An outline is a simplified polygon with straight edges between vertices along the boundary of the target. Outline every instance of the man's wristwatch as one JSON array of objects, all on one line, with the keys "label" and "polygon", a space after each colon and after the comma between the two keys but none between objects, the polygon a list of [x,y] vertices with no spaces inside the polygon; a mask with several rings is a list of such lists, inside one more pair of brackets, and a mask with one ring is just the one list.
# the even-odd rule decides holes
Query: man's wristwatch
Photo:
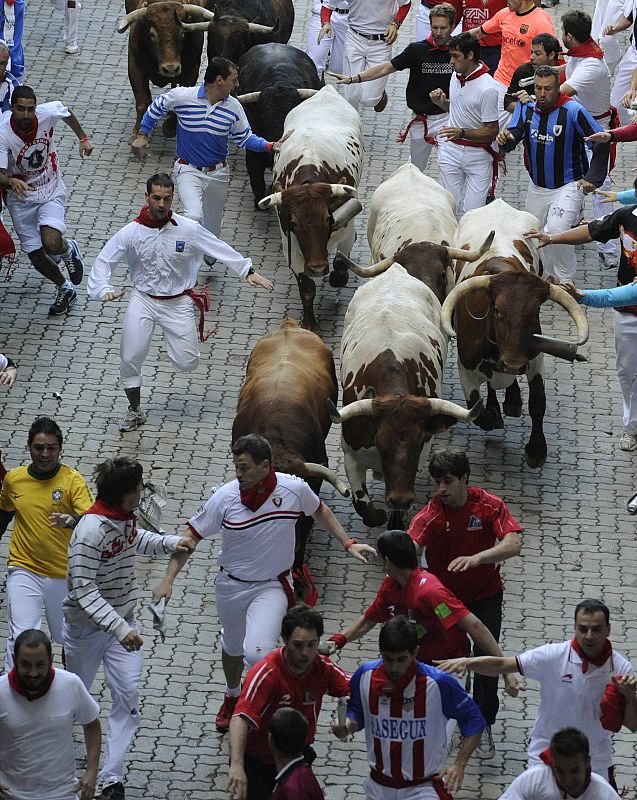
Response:
[{"label": "man's wristwatch", "polygon": [[251,266],[247,272],[246,279],[250,276],[256,273],[255,272],[255,271]]},{"label": "man's wristwatch", "polygon": [[7,360],[7,368],[13,368],[17,370],[18,366],[17,362],[16,362],[10,358],[5,356]]}]

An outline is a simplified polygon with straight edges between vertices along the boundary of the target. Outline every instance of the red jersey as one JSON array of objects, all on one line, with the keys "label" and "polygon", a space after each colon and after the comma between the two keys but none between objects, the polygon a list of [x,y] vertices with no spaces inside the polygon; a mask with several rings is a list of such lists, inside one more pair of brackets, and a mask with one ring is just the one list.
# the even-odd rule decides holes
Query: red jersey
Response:
[{"label": "red jersey", "polygon": [[449,563],[458,557],[474,555],[492,547],[509,533],[522,530],[502,499],[480,488],[469,487],[467,503],[456,512],[445,507],[437,495],[412,520],[408,532],[412,539],[424,548],[423,555],[426,560],[427,568],[439,578],[445,586],[465,604],[493,596],[503,589],[499,564],[486,564],[461,573],[452,573],[447,570]]},{"label": "red jersey", "polygon": [[434,660],[468,656],[470,648],[469,641],[465,632],[456,625],[471,612],[430,572],[418,567],[412,573],[406,586],[402,589],[398,582],[388,576],[384,580],[374,601],[364,614],[365,618],[376,623],[383,623],[397,615],[405,615],[416,624],[419,636],[418,660],[428,664]]},{"label": "red jersey", "polygon": [[312,770],[302,758],[286,766],[282,774],[277,777],[277,782],[271,800],[324,800],[324,795]]},{"label": "red jersey", "polygon": [[240,714],[252,723],[256,729],[249,732],[246,745],[246,752],[265,763],[275,763],[268,745],[267,730],[269,720],[279,707],[293,707],[305,716],[309,725],[306,746],[314,741],[317,722],[324,695],[340,697],[349,695],[349,674],[325,656],[317,655],[309,669],[302,675],[295,674],[288,669],[283,656],[283,647],[273,651],[249,670],[246,676],[234,715]]},{"label": "red jersey", "polygon": [[[507,7],[507,0],[462,0],[462,31],[465,32],[477,27],[481,26],[490,19],[499,11]],[[499,32],[484,35],[480,41],[482,46],[502,46],[502,34]]]}]

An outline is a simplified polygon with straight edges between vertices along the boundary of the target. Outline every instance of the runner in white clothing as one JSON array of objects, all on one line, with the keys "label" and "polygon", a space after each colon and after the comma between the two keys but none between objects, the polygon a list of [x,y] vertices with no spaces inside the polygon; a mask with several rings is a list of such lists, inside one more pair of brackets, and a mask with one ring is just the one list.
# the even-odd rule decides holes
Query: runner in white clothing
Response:
[{"label": "runner in white clothing", "polygon": [[343,61],[344,45],[348,27],[349,4],[347,0],[341,0],[335,5],[330,21],[332,35],[319,38],[322,26],[321,19],[321,11],[323,3],[319,0],[313,0],[310,23],[308,29],[306,51],[317,67],[319,77],[323,76],[324,71],[328,69],[334,72],[341,73],[343,68]]},{"label": "runner in white clothing", "polygon": [[[626,0],[620,15],[610,18],[608,11],[606,17],[609,23],[603,30],[603,36],[612,37],[625,30],[632,28],[631,42],[616,68],[614,74],[614,81],[611,94],[611,104],[617,108],[623,126],[630,124],[632,119],[628,112],[628,108],[622,101],[631,88],[631,82],[633,73],[637,67],[637,0]],[[617,8],[615,0],[609,0],[608,9],[617,15]]]},{"label": "runner in white clothing", "polygon": [[[64,202],[66,189],[61,175],[53,132],[56,123],[62,119],[78,137],[80,157],[91,155],[94,148],[75,115],[59,101],[38,105],[33,89],[27,86],[18,86],[10,97],[11,114],[5,114],[0,123],[0,187],[7,190],[6,203],[23,250],[38,272],[58,287],[55,299],[49,310],[50,315],[65,315],[77,300],[77,293],[71,284],[79,285],[83,275],[83,263],[79,247],[73,239],[65,239]],[[71,281],[65,280],[58,265],[63,260]]]},{"label": "runner in white clothing", "polygon": [[222,262],[251,285],[272,290],[272,283],[253,270],[252,262],[194,221],[173,213],[171,209],[174,187],[172,178],[165,173],[158,173],[147,179],[146,205],[137,218],[114,235],[97,256],[88,279],[88,293],[91,298],[105,302],[120,299],[126,292],[115,290],[111,284],[111,273],[120,261],[127,261],[133,288],[122,331],[120,377],[130,407],[120,425],[120,431],[132,431],[147,420],[140,406],[143,364],[148,353],[156,324],[162,329],[168,355],[176,370],[193,371],[199,364],[198,336],[193,313],[193,300],[200,312],[199,337],[203,342],[203,313],[210,307],[206,288],[195,291],[198,271],[203,254]]},{"label": "runner in white clothing", "polygon": [[430,93],[431,99],[442,109],[449,112],[449,124],[438,131],[438,163],[441,183],[455,197],[457,217],[468,211],[485,205],[489,190],[494,190],[497,177],[497,153],[492,144],[498,133],[498,89],[486,66],[480,59],[480,44],[470,33],[464,33],[450,39],[449,50],[454,71],[450,84],[449,99],[440,88]]},{"label": "runner in white clothing", "polygon": [[566,725],[577,728],[587,735],[590,744],[592,769],[608,781],[615,789],[611,734],[602,727],[600,720],[600,703],[606,687],[612,676],[632,673],[631,663],[614,649],[607,637],[610,633],[609,608],[598,600],[588,599],[580,602],[575,609],[575,628],[573,640],[561,643],[547,644],[522,653],[516,657],[486,657],[453,659],[437,663],[440,669],[462,676],[467,669],[491,676],[518,672],[540,682],[540,702],[528,749],[530,767],[541,762],[541,754],[549,744],[554,733]]},{"label": "runner in white clothing", "polygon": [[[611,84],[610,74],[601,47],[591,37],[592,22],[589,15],[579,10],[571,10],[562,16],[562,38],[569,57],[566,66],[566,82],[561,85],[560,90],[562,94],[576,99],[600,124],[615,127],[619,122],[616,110],[610,106]],[[613,240],[606,243],[597,243],[598,256],[604,269],[618,269],[617,243]],[[613,204],[604,203],[602,197],[595,192],[590,195],[592,202],[594,218],[599,219],[615,211]],[[607,191],[611,191],[610,171],[600,189]],[[590,144],[586,149],[590,164],[592,157],[592,149]]]},{"label": "runner in white clothing", "polygon": [[619,795],[603,778],[591,772],[591,761],[588,738],[576,728],[565,728],[556,732],[551,739],[550,747],[541,754],[542,764],[531,767],[517,777],[499,800],[569,800],[573,798],[580,800],[619,800]]},{"label": "runner in white clothing", "polygon": [[140,721],[139,688],[143,664],[142,640],[134,616],[138,593],[135,571],[135,555],[161,555],[194,550],[190,537],[164,536],[137,528],[134,510],[138,507],[143,489],[143,470],[139,463],[127,457],[119,457],[100,464],[94,472],[98,499],[77,524],[69,546],[68,585],[70,591],[64,601],[64,641],[67,669],[77,674],[89,691],[101,663],[112,700],[104,761],[98,778],[103,784],[101,797],[111,800],[124,800],[123,763]]},{"label": "runner in white clothing", "polygon": [[[217,730],[226,733],[240,690],[244,660],[251,667],[274,649],[281,629],[281,622],[289,606],[295,605],[290,573],[294,558],[296,522],[302,514],[311,516],[357,560],[367,563],[365,555],[377,555],[373,548],[350,538],[332,512],[301,478],[273,471],[270,445],[262,436],[251,434],[237,439],[231,447],[237,478],[215,492],[201,511],[189,520],[193,547],[201,540],[221,534],[221,549],[218,560],[220,569],[215,582],[216,609],[221,623],[222,663],[227,684],[224,701],[216,719]],[[170,597],[173,579],[189,557],[183,552],[172,557],[163,582],[156,590],[156,595]]]}]

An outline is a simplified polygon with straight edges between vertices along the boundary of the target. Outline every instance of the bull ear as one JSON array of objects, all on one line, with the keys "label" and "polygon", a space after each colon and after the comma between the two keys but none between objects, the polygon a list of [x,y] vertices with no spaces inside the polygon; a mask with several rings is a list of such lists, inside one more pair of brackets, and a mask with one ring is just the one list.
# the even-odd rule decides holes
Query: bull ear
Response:
[{"label": "bull ear", "polygon": [[218,22],[220,18],[220,15],[217,4],[213,4],[212,9],[211,9],[214,15],[214,22]]},{"label": "bull ear", "polygon": [[283,187],[280,181],[275,181],[273,184],[273,192],[281,192],[283,191]]}]

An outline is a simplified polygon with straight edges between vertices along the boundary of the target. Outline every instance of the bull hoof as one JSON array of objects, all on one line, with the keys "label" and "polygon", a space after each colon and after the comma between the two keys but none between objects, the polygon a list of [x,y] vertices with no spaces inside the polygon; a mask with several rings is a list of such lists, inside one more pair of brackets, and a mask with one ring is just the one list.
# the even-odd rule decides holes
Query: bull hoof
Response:
[{"label": "bull hoof", "polygon": [[393,509],[390,513],[387,525],[387,530],[405,530],[404,517],[404,512],[401,510]]},{"label": "bull hoof", "polygon": [[163,135],[167,138],[174,138],[176,135],[177,125],[177,121],[175,116],[171,114],[164,122],[162,126],[162,131]]},{"label": "bull hoof", "polygon": [[504,422],[499,411],[491,408],[486,408],[474,421],[475,425],[486,431],[490,431],[504,428]]},{"label": "bull hoof", "polygon": [[361,514],[363,522],[368,528],[382,527],[387,521],[387,515],[385,511],[381,509],[372,508],[365,511],[365,513]]},{"label": "bull hoof", "polygon": [[306,321],[303,317],[300,324],[301,328],[302,328],[318,335],[320,335],[319,327],[315,319]]},{"label": "bull hoof", "polygon": [[538,453],[531,450],[528,444],[525,448],[525,460],[528,467],[535,469],[542,467],[545,463],[547,455],[546,450],[542,453]]},{"label": "bull hoof", "polygon": [[349,274],[347,271],[339,271],[333,270],[329,275],[328,281],[331,286],[335,288],[342,288],[346,286],[348,282]]},{"label": "bull hoof", "polygon": [[510,417],[522,417],[522,404],[509,404],[505,401],[502,408],[503,408],[504,414]]}]

